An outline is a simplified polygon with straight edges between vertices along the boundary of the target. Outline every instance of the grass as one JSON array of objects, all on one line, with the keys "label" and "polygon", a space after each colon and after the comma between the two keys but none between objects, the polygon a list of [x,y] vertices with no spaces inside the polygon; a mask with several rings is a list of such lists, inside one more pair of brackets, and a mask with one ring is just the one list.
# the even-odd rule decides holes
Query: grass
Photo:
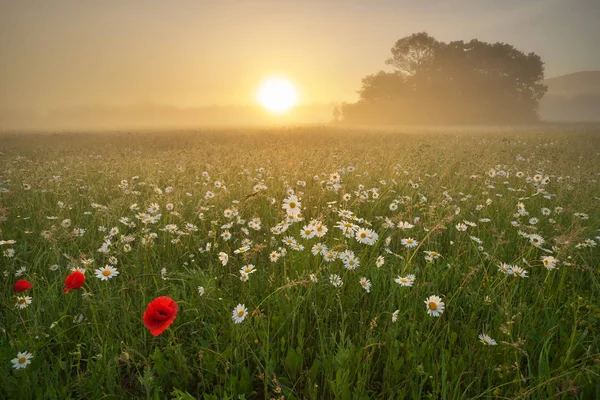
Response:
[{"label": "grass", "polygon": [[[1,253],[14,248],[14,257],[0,256],[0,398],[187,399],[281,398],[294,399],[440,398],[445,399],[512,398],[600,398],[599,250],[600,220],[600,138],[597,127],[562,127],[414,132],[363,131],[326,128],[303,128],[158,133],[0,134],[0,240],[17,242],[0,246]],[[141,318],[148,303],[158,296],[169,296],[180,305],[174,323],[160,336],[151,336]],[[356,225],[374,230],[379,236],[373,245],[361,244],[335,227],[340,209],[353,211]],[[282,203],[292,188],[301,200],[304,221],[290,225],[286,233],[275,235],[269,230],[286,218]],[[361,266],[349,271],[340,259],[330,263],[310,250],[319,241],[335,251],[353,250]],[[86,258],[92,259],[83,289],[62,293],[66,276]],[[18,310],[13,285],[18,278],[32,282],[31,305]],[[329,230],[323,238],[301,239],[300,230],[312,219],[319,219]],[[95,277],[94,270],[107,264],[111,255],[117,258],[119,275],[104,282]],[[145,225],[135,217],[155,202],[161,207],[158,223]],[[446,304],[440,317],[428,316],[424,300],[438,294]],[[22,350],[33,353],[30,366],[16,371],[10,362]],[[502,262],[525,268],[529,277],[519,278],[498,271]],[[244,321],[234,325],[231,312],[238,303],[249,309]],[[550,254],[560,261],[556,269],[546,270],[540,258]],[[98,252],[111,228],[118,227],[106,254]],[[393,279],[410,274],[416,277],[413,287],[402,287]],[[306,248],[297,252],[281,242],[289,235]],[[249,263],[257,268],[244,283],[238,270]],[[484,332],[497,341],[497,346],[484,346],[477,337]],[[329,190],[332,173],[342,174],[339,190]],[[525,235],[539,234],[546,242],[536,248]],[[251,239],[250,251],[235,255],[244,238]],[[400,241],[410,236],[419,246],[407,249]],[[373,284],[368,294],[358,282],[364,276]],[[269,260],[270,252],[288,250],[275,263]],[[424,257],[427,249],[442,255],[430,263]],[[344,285],[335,288],[328,277],[339,274]],[[261,218],[261,230],[249,228],[248,221]],[[475,223],[462,233],[455,226],[464,221]],[[223,267],[217,254],[227,252],[230,261]],[[548,184],[532,181],[535,174],[550,178]],[[407,231],[396,227],[403,220],[415,225]],[[167,224],[176,224],[181,233],[165,232]],[[230,221],[231,240],[220,237]],[[515,215],[521,201],[529,215]],[[225,209],[237,210],[238,217],[224,217]],[[376,266],[377,256],[385,256],[384,266]],[[187,222],[196,226],[198,231],[184,229]],[[131,227],[118,219],[128,217]],[[86,229],[79,237],[73,229]],[[215,186],[218,179],[227,190]],[[206,200],[207,190],[216,195]]]}]

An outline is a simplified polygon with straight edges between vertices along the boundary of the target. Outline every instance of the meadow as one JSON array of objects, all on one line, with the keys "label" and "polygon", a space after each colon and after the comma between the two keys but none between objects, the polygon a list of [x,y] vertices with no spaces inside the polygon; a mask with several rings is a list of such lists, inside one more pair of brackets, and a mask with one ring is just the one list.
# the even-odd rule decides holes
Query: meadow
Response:
[{"label": "meadow", "polygon": [[[600,182],[600,126],[553,126],[549,127],[394,131],[314,127],[153,132],[61,133],[3,133],[0,139],[0,399],[194,399],[411,399],[499,399],[600,398]],[[151,302],[164,296],[173,301],[156,315],[158,331],[143,316]],[[80,270],[86,281],[66,279]]]}]

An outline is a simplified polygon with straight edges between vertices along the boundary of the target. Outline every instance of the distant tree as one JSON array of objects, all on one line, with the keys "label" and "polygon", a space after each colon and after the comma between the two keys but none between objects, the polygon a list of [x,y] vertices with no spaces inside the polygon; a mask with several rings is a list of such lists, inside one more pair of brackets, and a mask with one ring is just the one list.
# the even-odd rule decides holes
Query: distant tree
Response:
[{"label": "distant tree", "polygon": [[338,122],[340,119],[341,115],[341,111],[339,107],[335,106],[332,111],[333,116],[334,120],[334,122]]},{"label": "distant tree", "polygon": [[502,43],[491,44],[477,40],[443,43],[422,32],[398,40],[391,49],[392,57],[385,62],[394,68],[393,72],[380,72],[364,77],[359,92],[359,101],[352,104],[344,104],[341,111],[345,122],[385,124],[390,123],[514,123],[531,122],[537,120],[538,105],[547,88],[542,82],[544,77],[544,66],[539,56],[533,53],[525,54],[510,45]]}]

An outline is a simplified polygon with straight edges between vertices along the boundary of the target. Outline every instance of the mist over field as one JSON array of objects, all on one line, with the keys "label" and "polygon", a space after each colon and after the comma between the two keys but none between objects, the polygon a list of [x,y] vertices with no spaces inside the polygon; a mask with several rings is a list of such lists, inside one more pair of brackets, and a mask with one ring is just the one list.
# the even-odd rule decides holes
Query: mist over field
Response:
[{"label": "mist over field", "polygon": [[201,1],[156,2],[0,1],[0,399],[16,399],[593,399],[600,398],[600,61],[598,50],[600,6],[593,0],[415,1]]}]

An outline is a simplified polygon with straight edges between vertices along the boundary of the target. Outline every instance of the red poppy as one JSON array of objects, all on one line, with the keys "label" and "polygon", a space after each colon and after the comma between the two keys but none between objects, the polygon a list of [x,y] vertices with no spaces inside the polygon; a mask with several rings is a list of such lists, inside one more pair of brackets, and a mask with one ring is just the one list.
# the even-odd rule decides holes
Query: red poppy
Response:
[{"label": "red poppy", "polygon": [[84,274],[79,271],[76,271],[72,273],[65,279],[65,287],[63,291],[67,294],[69,289],[78,289],[82,287],[85,281],[85,277]]},{"label": "red poppy", "polygon": [[153,336],[158,336],[172,324],[178,312],[178,305],[174,300],[166,296],[162,296],[157,298],[150,302],[146,310],[143,315],[144,324],[150,331]]},{"label": "red poppy", "polygon": [[17,292],[21,292],[29,289],[32,288],[32,284],[29,281],[22,279],[16,282],[14,286],[14,291]]}]

